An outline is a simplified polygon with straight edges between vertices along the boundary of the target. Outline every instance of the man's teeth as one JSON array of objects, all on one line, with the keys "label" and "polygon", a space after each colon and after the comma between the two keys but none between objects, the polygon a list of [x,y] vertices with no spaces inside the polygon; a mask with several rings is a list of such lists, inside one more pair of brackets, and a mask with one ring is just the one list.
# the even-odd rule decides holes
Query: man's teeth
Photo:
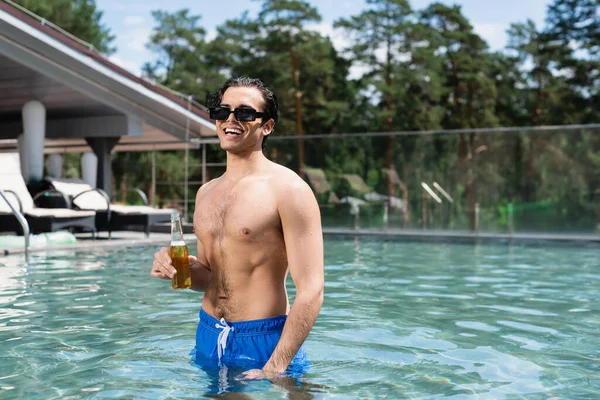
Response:
[{"label": "man's teeth", "polygon": [[243,132],[242,130],[229,128],[227,129],[225,129],[225,133],[228,134],[242,134]]}]

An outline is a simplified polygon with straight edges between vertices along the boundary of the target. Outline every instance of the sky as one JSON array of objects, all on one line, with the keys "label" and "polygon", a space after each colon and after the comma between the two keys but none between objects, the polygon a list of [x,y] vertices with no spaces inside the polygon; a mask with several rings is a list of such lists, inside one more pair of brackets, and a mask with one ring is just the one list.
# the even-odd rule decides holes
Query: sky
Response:
[{"label": "sky", "polygon": [[[202,16],[200,22],[207,32],[208,39],[214,37],[217,27],[229,19],[240,17],[243,11],[248,10],[251,17],[257,15],[262,2],[255,0],[229,0],[225,1],[213,0],[96,0],[97,7],[104,13],[102,20],[117,38],[113,44],[117,47],[117,52],[110,56],[110,60],[138,76],[142,66],[145,62],[153,60],[153,54],[145,48],[151,34],[154,22],[150,12],[158,9],[172,12],[185,8],[190,9],[191,14]],[[442,3],[449,5],[457,4],[461,6],[464,15],[469,19],[475,30],[488,44],[492,50],[499,50],[505,47],[507,40],[506,31],[512,22],[523,22],[530,18],[539,27],[543,26],[547,6],[551,0],[438,0]],[[358,14],[367,7],[365,0],[309,0],[311,4],[317,8],[322,17],[322,21],[311,28],[331,37],[332,42],[338,49],[346,43],[341,32],[332,28],[333,22],[341,18],[345,18]],[[411,0],[410,4],[415,11],[425,8],[433,1],[425,0]]]}]

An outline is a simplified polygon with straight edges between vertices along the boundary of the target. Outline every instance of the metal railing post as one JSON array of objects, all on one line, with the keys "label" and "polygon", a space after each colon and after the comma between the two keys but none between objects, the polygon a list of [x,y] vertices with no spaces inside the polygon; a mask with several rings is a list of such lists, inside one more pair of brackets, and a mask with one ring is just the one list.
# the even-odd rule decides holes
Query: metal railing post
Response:
[{"label": "metal railing post", "polygon": [[511,203],[509,203],[507,207],[508,219],[508,234],[512,236],[514,232],[514,228],[513,211],[513,204]]},{"label": "metal railing post", "polygon": [[24,216],[19,210],[15,209],[11,202],[7,198],[5,194],[1,188],[0,190],[0,195],[8,205],[12,212],[20,223],[22,227],[25,241],[25,252],[26,260],[28,260],[29,247],[30,231],[29,224]]},{"label": "metal railing post", "polygon": [[474,209],[475,217],[475,231],[478,235],[480,229],[480,225],[479,227],[480,221],[480,207],[479,203],[475,203],[475,211]]}]

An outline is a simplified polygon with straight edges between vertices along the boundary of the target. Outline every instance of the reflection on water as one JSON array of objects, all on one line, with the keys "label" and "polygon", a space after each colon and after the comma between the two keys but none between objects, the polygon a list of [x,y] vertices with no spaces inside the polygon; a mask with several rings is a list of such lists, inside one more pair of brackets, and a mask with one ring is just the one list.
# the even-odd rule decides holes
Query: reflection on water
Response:
[{"label": "reflection on water", "polygon": [[[356,239],[326,241],[326,291],[323,309],[305,347],[313,365],[305,377],[277,382],[234,382],[228,373],[223,383],[225,388],[244,388],[246,398],[467,398],[594,398],[600,389],[600,342],[598,338],[600,270],[598,248],[562,248],[408,243]],[[0,397],[37,399],[62,398],[195,398],[209,390],[210,379],[192,363],[189,354],[192,349],[202,294],[189,291],[173,291],[166,282],[148,278],[154,248],[138,247],[109,252],[79,253],[33,253],[29,266],[18,256],[0,258]]]}]

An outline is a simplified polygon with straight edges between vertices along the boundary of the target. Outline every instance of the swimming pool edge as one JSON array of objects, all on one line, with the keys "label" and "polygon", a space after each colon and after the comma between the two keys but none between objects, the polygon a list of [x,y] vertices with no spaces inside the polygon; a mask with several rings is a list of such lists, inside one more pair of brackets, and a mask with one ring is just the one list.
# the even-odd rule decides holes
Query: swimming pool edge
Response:
[{"label": "swimming pool edge", "polygon": [[[322,229],[324,237],[335,238],[357,238],[361,237],[403,241],[434,242],[443,242],[473,244],[495,243],[500,244],[539,244],[543,245],[552,244],[600,244],[600,235],[567,235],[524,233],[507,234],[497,233],[485,233],[454,231],[436,231],[393,229],[362,229],[326,227]],[[83,251],[87,249],[126,247],[145,245],[168,245],[171,235],[161,235],[156,237],[145,238],[123,238],[111,240],[79,240],[74,244],[59,245],[29,248],[29,252],[47,252],[63,250],[72,250]],[[9,248],[0,250],[0,256],[6,256],[25,253],[24,248]],[[185,240],[189,243],[195,242],[195,235],[186,233]]]}]

